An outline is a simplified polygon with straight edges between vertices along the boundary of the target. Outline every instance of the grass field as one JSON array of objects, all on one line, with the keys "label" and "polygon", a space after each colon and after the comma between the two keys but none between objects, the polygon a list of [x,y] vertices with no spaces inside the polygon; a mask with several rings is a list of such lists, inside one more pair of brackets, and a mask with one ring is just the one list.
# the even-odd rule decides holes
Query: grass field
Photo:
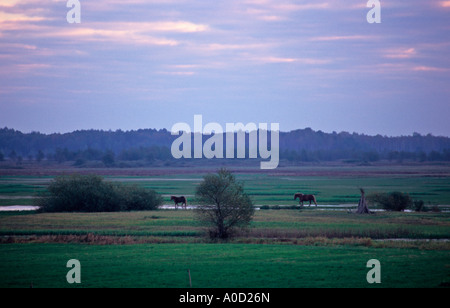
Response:
[{"label": "grass field", "polygon": [[[104,246],[72,244],[12,244],[1,246],[0,255],[0,287],[50,287],[126,287],[189,288],[188,268],[191,274],[193,288],[269,288],[334,287],[435,287],[444,286],[450,282],[449,271],[449,251],[425,251],[414,249],[382,249],[362,247],[326,247],[283,245],[215,244],[177,244],[111,245]],[[78,259],[81,265],[81,285],[69,285],[66,280],[66,262],[70,259]],[[367,261],[374,258],[381,262],[381,285],[371,285],[366,282]]]},{"label": "grass field", "polygon": [[[367,193],[376,192],[402,191],[410,194],[412,198],[422,200],[428,205],[450,205],[450,166],[417,166],[348,167],[342,166],[293,168],[281,169],[272,173],[261,173],[254,170],[236,169],[237,179],[244,182],[246,191],[252,198],[255,205],[297,205],[292,196],[297,192],[302,192],[306,194],[315,194],[319,205],[354,204],[358,203],[359,197],[359,187],[364,188]],[[190,203],[195,193],[195,188],[207,172],[214,172],[216,169],[195,170],[187,171],[181,168],[181,171],[171,170],[164,174],[163,170],[157,169],[144,170],[141,174],[150,174],[143,176],[133,171],[117,169],[109,170],[95,170],[71,169],[63,173],[79,172],[104,173],[106,178],[110,180],[136,184],[140,186],[153,189],[164,196],[166,202],[170,203],[170,195],[185,195]],[[38,192],[45,190],[46,185],[53,179],[54,175],[37,176],[32,172],[23,174],[19,176],[9,175],[0,175],[0,206],[15,205],[29,205],[33,203],[32,197]]]},{"label": "grass field", "polygon": [[[242,239],[254,243],[264,243],[276,241],[293,242],[309,237],[344,238],[395,239],[401,238],[412,239],[448,239],[450,232],[450,213],[407,213],[379,212],[373,215],[362,216],[348,213],[344,211],[321,211],[313,209],[300,210],[264,210],[256,211],[251,227],[240,235]],[[14,213],[8,212],[0,214],[0,235],[7,236],[27,236],[31,235],[48,236],[85,236],[89,234],[94,236],[127,237],[130,242],[200,242],[203,238],[203,229],[195,219],[193,211],[189,210],[161,210],[159,211],[112,213]]]},{"label": "grass field", "polygon": [[259,287],[291,288],[304,287],[377,287],[366,282],[367,271],[366,264],[369,259],[378,259],[382,265],[382,284],[378,287],[439,287],[448,286],[450,282],[450,244],[447,239],[450,232],[450,213],[378,213],[367,217],[335,211],[302,210],[257,210],[251,228],[227,243],[212,243],[202,236],[202,230],[193,217],[193,211],[162,210],[149,212],[111,213],[59,213],[55,214],[15,213],[4,213],[0,215],[1,236],[0,253],[0,287],[72,287],[64,280],[68,270],[65,265],[69,259],[78,259],[82,266],[82,287],[189,287],[187,272],[188,268],[193,278],[193,287],[203,288],[212,287],[222,288]]},{"label": "grass field", "polygon": [[[238,169],[235,173],[257,205],[295,205],[293,194],[298,191],[317,194],[319,208],[257,210],[250,228],[241,232],[232,240],[222,243],[213,243],[208,240],[191,210],[164,210],[141,212],[103,213],[62,213],[0,212],[0,287],[130,287],[189,287],[187,269],[191,272],[193,288],[269,287],[282,288],[314,287],[448,287],[450,283],[450,212],[402,213],[380,212],[370,215],[358,215],[322,206],[331,204],[357,204],[359,197],[359,187],[364,187],[367,193],[399,190],[408,193],[414,198],[424,200],[426,204],[450,205],[449,171],[447,166],[337,167],[317,167],[283,169],[267,174]],[[196,186],[208,170],[177,170],[132,170],[87,170],[83,172],[101,172],[107,179],[154,189],[163,196],[168,205],[170,195],[186,195],[191,201]],[[34,194],[44,190],[55,175],[73,171],[58,170],[50,174],[38,174],[19,170],[18,174],[0,174],[0,205],[31,205]],[[82,281],[81,285],[69,285],[66,280],[67,269],[66,264],[69,259],[78,259],[81,263]],[[371,285],[366,282],[367,262],[371,259],[378,259],[381,264],[381,285]]]}]

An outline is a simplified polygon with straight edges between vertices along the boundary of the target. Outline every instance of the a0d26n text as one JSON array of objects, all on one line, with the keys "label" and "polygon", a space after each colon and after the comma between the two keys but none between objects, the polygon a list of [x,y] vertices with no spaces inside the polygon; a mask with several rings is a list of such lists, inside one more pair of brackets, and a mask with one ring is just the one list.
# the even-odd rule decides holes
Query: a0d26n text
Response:
[{"label": "a0d26n text", "polygon": [[225,294],[222,300],[223,303],[269,303],[270,301],[270,293],[243,293],[239,292],[241,293],[225,293]]}]

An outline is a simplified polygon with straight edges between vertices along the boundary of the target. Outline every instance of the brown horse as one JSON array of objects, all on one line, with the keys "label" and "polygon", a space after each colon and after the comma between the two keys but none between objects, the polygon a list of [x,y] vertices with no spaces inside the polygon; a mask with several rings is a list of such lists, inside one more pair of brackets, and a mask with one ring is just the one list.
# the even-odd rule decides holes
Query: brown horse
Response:
[{"label": "brown horse", "polygon": [[294,199],[295,201],[298,197],[299,199],[299,205],[300,203],[302,207],[304,201],[308,201],[310,202],[309,206],[311,206],[311,202],[315,202],[314,203],[316,206],[317,207],[316,199],[314,195],[305,195],[301,193],[297,193],[294,195]]},{"label": "brown horse", "polygon": [[173,196],[171,196],[171,201],[174,201],[175,205],[175,209],[177,209],[179,203],[181,203],[185,210],[187,206],[187,201],[185,197],[183,196],[179,197]]}]

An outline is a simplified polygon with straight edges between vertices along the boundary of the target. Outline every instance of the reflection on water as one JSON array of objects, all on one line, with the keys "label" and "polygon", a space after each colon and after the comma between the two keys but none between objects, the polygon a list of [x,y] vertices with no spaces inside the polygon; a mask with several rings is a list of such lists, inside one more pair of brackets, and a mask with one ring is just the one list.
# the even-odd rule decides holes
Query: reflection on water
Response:
[{"label": "reflection on water", "polygon": [[0,211],[29,211],[36,210],[40,207],[34,206],[27,206],[16,205],[12,206],[0,206]]}]

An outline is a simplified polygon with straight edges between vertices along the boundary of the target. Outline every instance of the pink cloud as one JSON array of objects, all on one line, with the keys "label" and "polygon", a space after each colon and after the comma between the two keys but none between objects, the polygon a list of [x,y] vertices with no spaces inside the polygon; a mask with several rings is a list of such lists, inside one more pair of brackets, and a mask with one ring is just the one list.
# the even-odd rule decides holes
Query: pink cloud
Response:
[{"label": "pink cloud", "polygon": [[402,48],[397,48],[395,49],[390,49],[385,51],[385,56],[383,56],[387,58],[398,59],[408,59],[416,56],[417,54],[416,49],[414,48],[406,48],[408,49]]},{"label": "pink cloud", "polygon": [[417,66],[413,68],[414,71],[429,72],[445,72],[449,71],[449,69],[443,68],[434,67],[428,66]]},{"label": "pink cloud", "polygon": [[293,58],[273,57],[264,57],[262,58],[257,58],[256,60],[261,62],[268,63],[298,63],[302,64],[315,65],[326,64],[332,62],[329,60],[323,59],[303,58]]},{"label": "pink cloud", "polygon": [[8,13],[0,11],[0,23],[9,22],[14,22],[33,21],[39,21],[46,20],[46,18],[39,16],[31,16],[24,14]]},{"label": "pink cloud", "polygon": [[338,41],[357,40],[367,40],[375,38],[373,36],[357,35],[349,35],[347,36],[325,36],[315,37],[308,39],[311,41]]},{"label": "pink cloud", "polygon": [[65,39],[66,38],[76,38],[79,40],[105,42],[103,41],[115,42],[120,44],[143,45],[156,45],[175,46],[179,44],[177,40],[156,35],[155,33],[191,33],[209,31],[209,26],[202,24],[198,24],[186,21],[150,22],[111,22],[89,23],[89,27],[84,26],[83,22],[80,26],[74,27],[54,27],[42,24],[19,23],[18,20],[26,20],[27,17],[2,15],[0,11],[0,22],[3,18],[9,20],[2,24],[2,31],[12,30],[21,32],[21,37],[49,37]]}]

